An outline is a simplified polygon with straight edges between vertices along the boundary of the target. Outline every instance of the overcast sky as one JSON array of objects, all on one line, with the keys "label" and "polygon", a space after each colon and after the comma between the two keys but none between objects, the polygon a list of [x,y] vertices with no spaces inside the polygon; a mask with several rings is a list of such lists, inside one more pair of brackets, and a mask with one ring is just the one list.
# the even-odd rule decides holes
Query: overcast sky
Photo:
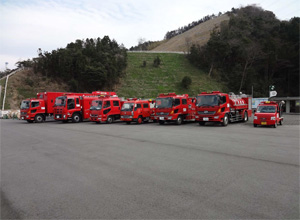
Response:
[{"label": "overcast sky", "polygon": [[73,42],[77,39],[81,39],[102,37],[106,35],[128,48],[137,45],[139,38],[144,38],[148,41],[162,40],[166,32],[188,24],[194,21],[198,20],[207,15],[222,13],[230,11],[232,7],[236,8],[252,4],[256,4],[266,10],[273,11],[278,19],[283,20],[288,20],[293,17],[300,17],[299,0],[263,0],[259,1],[245,0],[134,0],[25,0],[0,0],[0,70],[4,70],[7,62],[7,67],[11,69],[15,68],[14,64],[18,61],[36,57],[38,48],[40,48],[44,51],[51,51],[58,48],[65,47],[68,43]]}]

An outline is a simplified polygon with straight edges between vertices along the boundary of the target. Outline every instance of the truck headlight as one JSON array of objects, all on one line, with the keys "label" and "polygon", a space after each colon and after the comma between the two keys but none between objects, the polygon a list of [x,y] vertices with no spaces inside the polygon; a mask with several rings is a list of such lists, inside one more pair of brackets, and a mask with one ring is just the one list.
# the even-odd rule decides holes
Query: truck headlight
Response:
[{"label": "truck headlight", "polygon": [[258,119],[257,116],[254,116],[254,119],[257,120]]},{"label": "truck headlight", "polygon": [[272,117],[269,119],[273,120],[276,120],[276,117]]},{"label": "truck headlight", "polygon": [[171,120],[172,118],[173,117],[168,117],[168,120]]},{"label": "truck headlight", "polygon": [[218,116],[214,116],[214,119],[218,119],[220,117]]}]

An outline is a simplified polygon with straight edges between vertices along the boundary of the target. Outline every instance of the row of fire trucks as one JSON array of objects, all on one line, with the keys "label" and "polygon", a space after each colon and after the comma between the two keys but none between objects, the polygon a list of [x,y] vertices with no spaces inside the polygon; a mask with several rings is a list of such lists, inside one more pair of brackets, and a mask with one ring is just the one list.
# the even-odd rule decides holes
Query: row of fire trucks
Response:
[{"label": "row of fire trucks", "polygon": [[[145,100],[133,98],[125,100],[118,97],[115,92],[99,91],[95,91],[91,93],[74,93],[50,92],[38,93],[36,98],[27,99],[22,101],[21,106],[21,119],[26,120],[30,123],[35,122],[39,123],[45,121],[51,115],[55,120],[65,122],[71,121],[77,123],[86,120],[98,123],[111,123],[116,120],[120,120],[129,124],[133,122],[140,124],[144,122],[154,121],[163,124],[169,122],[173,122],[179,125],[183,122],[190,121],[198,121],[200,125],[204,125],[208,122],[220,123],[224,126],[227,126],[229,122],[241,121],[246,122],[252,114],[252,97],[245,95],[236,95],[230,92],[229,94],[216,91],[209,93],[203,92],[195,97],[189,97],[189,94],[178,95],[174,93],[165,93],[161,94],[154,100]],[[254,116],[254,126],[261,125],[271,125],[275,127],[283,122],[281,105],[275,102],[263,102],[258,106],[257,111]],[[272,109],[268,113],[262,109]]]}]

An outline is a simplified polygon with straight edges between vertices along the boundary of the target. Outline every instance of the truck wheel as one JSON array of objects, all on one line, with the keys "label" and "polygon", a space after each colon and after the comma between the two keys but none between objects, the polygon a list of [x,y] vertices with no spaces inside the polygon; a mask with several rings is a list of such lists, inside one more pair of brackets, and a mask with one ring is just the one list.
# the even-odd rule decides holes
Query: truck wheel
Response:
[{"label": "truck wheel", "polygon": [[76,113],[74,113],[72,117],[72,122],[75,123],[79,123],[81,121],[81,117],[80,114]]},{"label": "truck wheel", "polygon": [[277,128],[277,122],[274,122],[276,123],[272,126],[275,128]]},{"label": "truck wheel", "polygon": [[183,124],[182,123],[182,116],[178,116],[177,121],[176,119],[176,124],[179,125]]},{"label": "truck wheel", "polygon": [[33,123],[33,121],[31,120],[27,120],[28,123]]},{"label": "truck wheel", "polygon": [[159,120],[159,124],[162,125],[165,123],[163,120]]},{"label": "truck wheel", "polygon": [[111,124],[113,121],[112,115],[111,117],[110,115],[107,119],[106,123],[109,124]]},{"label": "truck wheel", "polygon": [[204,121],[200,121],[199,124],[200,126],[204,126],[205,124],[205,122]]},{"label": "truck wheel", "polygon": [[142,124],[143,120],[141,116],[139,116],[137,120],[137,122],[138,124]]},{"label": "truck wheel", "polygon": [[257,127],[257,124],[253,124],[254,127]]},{"label": "truck wheel", "polygon": [[279,123],[279,125],[283,125],[283,120],[280,120]]},{"label": "truck wheel", "polygon": [[225,116],[224,116],[222,125],[225,126],[227,126],[229,121],[228,115],[226,113]]},{"label": "truck wheel", "polygon": [[36,115],[34,121],[37,123],[42,123],[44,120],[43,116],[41,115]]},{"label": "truck wheel", "polygon": [[246,122],[248,121],[248,114],[245,110],[244,117],[243,121]]}]

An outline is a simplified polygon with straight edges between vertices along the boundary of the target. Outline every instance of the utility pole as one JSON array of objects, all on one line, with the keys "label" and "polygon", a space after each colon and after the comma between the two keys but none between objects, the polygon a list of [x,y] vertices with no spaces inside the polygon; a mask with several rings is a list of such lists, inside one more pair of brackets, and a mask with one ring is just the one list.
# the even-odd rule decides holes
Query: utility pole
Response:
[{"label": "utility pole", "polygon": [[7,75],[6,81],[4,94],[2,107],[2,111],[4,111],[5,102],[7,87],[9,75]]}]

